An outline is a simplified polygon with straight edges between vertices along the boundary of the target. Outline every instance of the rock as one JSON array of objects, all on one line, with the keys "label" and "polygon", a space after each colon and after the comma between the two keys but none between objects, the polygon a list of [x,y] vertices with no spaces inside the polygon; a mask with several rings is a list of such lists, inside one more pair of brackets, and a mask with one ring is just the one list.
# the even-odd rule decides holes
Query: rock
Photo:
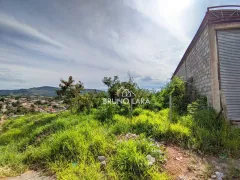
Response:
[{"label": "rock", "polygon": [[130,133],[127,133],[125,136],[126,139],[132,139],[130,138],[135,139],[139,136],[138,135]]},{"label": "rock", "polygon": [[224,178],[224,174],[220,172],[215,172],[217,179],[218,180],[222,180]]},{"label": "rock", "polygon": [[106,161],[102,161],[101,164],[101,166],[106,166]]},{"label": "rock", "polygon": [[155,160],[156,162],[155,158],[150,155],[148,155],[146,156],[149,163],[147,164],[152,165],[155,163]]},{"label": "rock", "polygon": [[216,179],[218,177],[216,175],[212,175],[211,177],[212,179]]},{"label": "rock", "polygon": [[184,158],[181,157],[176,157],[176,160],[180,161]]},{"label": "rock", "polygon": [[104,156],[98,156],[98,160],[101,162],[105,161],[106,159],[106,157]]},{"label": "rock", "polygon": [[106,168],[106,164],[107,166],[106,161],[102,161],[101,164],[100,168],[102,169],[100,170],[105,170]]}]

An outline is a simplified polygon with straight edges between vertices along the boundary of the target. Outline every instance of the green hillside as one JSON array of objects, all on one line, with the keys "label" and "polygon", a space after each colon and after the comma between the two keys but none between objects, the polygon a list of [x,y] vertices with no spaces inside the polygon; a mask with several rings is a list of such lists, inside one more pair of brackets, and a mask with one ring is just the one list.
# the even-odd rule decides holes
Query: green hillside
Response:
[{"label": "green hillside", "polygon": [[[44,169],[51,174],[56,174],[57,179],[146,179],[169,179],[169,176],[163,171],[162,166],[166,159],[164,147],[160,143],[162,140],[207,153],[212,153],[216,154],[223,153],[239,156],[240,140],[240,133],[239,129],[228,129],[224,123],[219,124],[214,131],[209,127],[197,123],[199,117],[188,116],[179,116],[177,121],[171,123],[169,120],[169,110],[167,109],[158,112],[154,112],[138,108],[134,110],[132,118],[117,113],[106,107],[106,110],[100,109],[99,110],[93,109],[90,114],[72,114],[68,112],[57,114],[45,114],[29,115],[15,119],[7,120],[3,125],[0,132],[0,168],[1,166],[0,177],[16,175],[22,173],[28,168],[37,168]],[[205,112],[204,116],[208,122],[216,120],[212,118],[215,114]],[[149,161],[149,157],[155,160],[153,162]],[[104,157],[104,162],[98,160]]]},{"label": "green hillside", "polygon": [[[42,87],[37,87],[26,89],[9,90],[0,90],[0,96],[7,96],[11,95],[20,96],[47,96],[51,97],[52,96],[56,96],[56,90],[60,89],[56,87],[44,86]],[[84,89],[83,92],[102,92],[101,90],[91,89]]]}]

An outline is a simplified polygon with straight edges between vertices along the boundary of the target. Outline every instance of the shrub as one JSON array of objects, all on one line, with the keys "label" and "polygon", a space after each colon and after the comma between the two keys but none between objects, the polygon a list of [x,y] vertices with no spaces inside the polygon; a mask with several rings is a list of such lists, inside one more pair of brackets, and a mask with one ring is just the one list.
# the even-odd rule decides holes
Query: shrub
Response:
[{"label": "shrub", "polygon": [[130,119],[120,115],[116,114],[115,116],[114,114],[113,120],[114,124],[112,124],[110,128],[110,132],[112,132],[114,134],[122,134],[126,133],[131,132],[131,128],[132,128],[131,124],[131,120]]},{"label": "shrub", "polygon": [[131,114],[131,109],[130,104],[122,104],[120,107],[120,111],[119,109],[118,114],[126,116],[130,116]]},{"label": "shrub", "polygon": [[215,131],[221,129],[223,124],[223,119],[217,119],[217,115],[214,109],[210,108],[207,109],[199,110],[195,113],[193,117],[194,117],[194,123],[195,127],[200,127],[205,128],[209,130]]},{"label": "shrub", "polygon": [[198,111],[194,112],[193,116],[192,117],[191,128],[192,134],[191,141],[193,148],[198,149],[201,151],[206,152],[217,154],[224,153],[226,153],[234,155],[239,156],[240,144],[240,131],[230,126],[223,118],[217,119],[217,115],[215,111],[211,108],[206,108],[208,109],[198,109]]},{"label": "shrub", "polygon": [[180,78],[176,77],[174,77],[171,82],[168,83],[161,91],[158,96],[160,96],[161,101],[163,109],[164,108],[168,108],[169,106],[169,99],[170,93],[172,96],[172,103],[174,107],[175,110],[180,114],[182,114],[186,112],[187,110],[187,105],[188,105],[190,101],[188,96],[186,92],[186,85],[184,81]]},{"label": "shrub", "polygon": [[133,116],[137,116],[141,114],[143,111],[143,109],[141,108],[137,108],[135,109],[134,109],[132,114]]},{"label": "shrub", "polygon": [[237,157],[240,157],[239,153],[240,149],[240,129],[238,128],[231,127],[228,123],[225,122],[223,129],[222,127],[221,135],[221,139],[224,146],[228,155],[233,155]]},{"label": "shrub", "polygon": [[185,127],[179,123],[175,123],[177,124],[172,124],[170,125],[169,134],[169,138],[173,141],[177,142],[178,143],[187,144],[192,134],[191,135],[191,130],[189,128]]},{"label": "shrub", "polygon": [[95,114],[95,118],[102,122],[104,122],[111,121],[114,115],[117,111],[118,106],[110,104],[105,104],[107,105],[103,105],[99,107]]},{"label": "shrub", "polygon": [[194,139],[193,140],[194,144],[193,147],[202,151],[209,152],[214,152],[212,153],[218,152],[221,147],[221,141],[220,137],[221,137],[222,120],[217,120],[215,111],[212,109],[204,109],[198,111],[194,113],[193,118],[192,130]]},{"label": "shrub", "polygon": [[187,110],[189,114],[194,114],[198,112],[199,110],[203,110],[208,108],[207,102],[207,98],[204,96],[200,97],[198,99],[187,106]]}]

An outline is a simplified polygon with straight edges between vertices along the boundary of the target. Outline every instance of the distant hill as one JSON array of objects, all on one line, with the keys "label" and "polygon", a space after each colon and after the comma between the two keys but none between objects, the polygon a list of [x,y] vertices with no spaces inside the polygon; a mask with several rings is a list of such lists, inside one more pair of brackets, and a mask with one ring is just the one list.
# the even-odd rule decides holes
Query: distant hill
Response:
[{"label": "distant hill", "polygon": [[[56,93],[55,93],[58,88],[56,87],[45,86],[41,87],[37,87],[26,89],[10,90],[0,90],[0,96],[4,96],[13,95],[18,96],[16,95],[27,96],[56,96]],[[93,89],[85,89],[84,92],[102,92],[104,91]]]}]

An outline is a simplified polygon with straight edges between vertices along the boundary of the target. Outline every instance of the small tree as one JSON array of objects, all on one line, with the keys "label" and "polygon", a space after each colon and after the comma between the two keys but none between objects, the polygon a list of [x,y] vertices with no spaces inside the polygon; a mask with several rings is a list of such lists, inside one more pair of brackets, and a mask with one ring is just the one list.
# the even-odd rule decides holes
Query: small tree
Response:
[{"label": "small tree", "polygon": [[73,76],[69,76],[68,80],[67,81],[62,79],[60,81],[61,83],[59,85],[60,89],[56,91],[59,98],[63,98],[66,104],[67,103],[68,103],[70,99],[70,98],[74,97],[74,94],[73,94],[71,89],[73,88],[74,84],[73,85],[74,81],[72,77]]},{"label": "small tree", "polygon": [[109,77],[104,77],[102,81],[108,88],[108,93],[110,97],[110,98],[115,99],[117,95],[117,91],[121,86],[121,84],[118,76],[114,76],[113,78]]},{"label": "small tree", "polygon": [[131,75],[129,73],[128,76],[128,80],[126,81],[122,81],[122,82],[120,81],[118,76],[114,76],[113,78],[109,77],[104,77],[102,81],[108,88],[108,93],[110,97],[110,98],[114,99],[117,98],[117,91],[122,87],[129,90],[134,92],[135,94],[138,88],[137,85],[134,81]]},{"label": "small tree", "polygon": [[63,99],[65,103],[69,104],[70,103],[72,98],[77,97],[79,95],[80,91],[84,89],[83,83],[80,81],[76,84],[73,83],[75,82],[72,77],[73,76],[69,76],[68,80],[67,81],[62,79],[60,80],[61,82],[59,85],[60,89],[56,91],[56,92],[58,96],[58,97]]},{"label": "small tree", "polygon": [[[84,86],[82,82],[80,81],[76,84],[73,83],[75,82],[72,77],[73,76],[69,76],[68,80],[62,80],[64,79],[59,80],[62,82],[59,85],[60,89],[56,91],[58,98],[63,99],[65,103],[69,105],[72,111],[73,106],[79,106],[80,104],[80,98],[77,97],[79,97],[81,92],[84,88]],[[75,103],[77,104],[74,104]]]}]

